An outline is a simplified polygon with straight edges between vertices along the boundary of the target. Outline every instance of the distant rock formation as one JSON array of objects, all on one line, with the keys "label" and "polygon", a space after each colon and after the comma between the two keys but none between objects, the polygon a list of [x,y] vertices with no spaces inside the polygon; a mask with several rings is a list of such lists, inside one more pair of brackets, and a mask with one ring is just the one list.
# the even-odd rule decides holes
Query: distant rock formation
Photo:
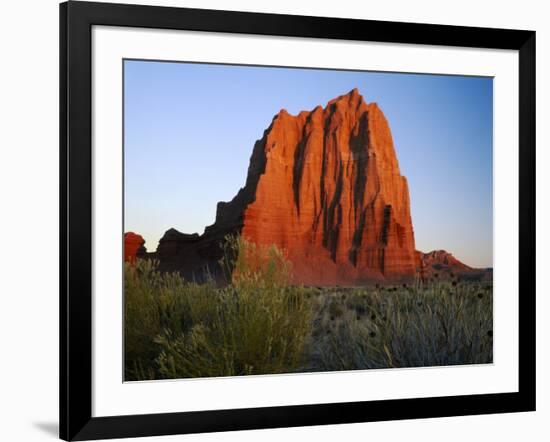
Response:
[{"label": "distant rock formation", "polygon": [[136,258],[142,257],[146,256],[146,250],[144,246],[145,242],[142,236],[133,232],[127,232],[124,236],[124,260],[130,262],[134,262]]},{"label": "distant rock formation", "polygon": [[417,266],[426,278],[434,279],[447,280],[453,279],[475,281],[492,281],[492,268],[485,269],[473,268],[463,263],[457,259],[450,253],[444,250],[435,250],[427,253],[417,251]]},{"label": "distant rock formation", "polygon": [[276,115],[261,139],[256,142],[252,152],[245,185],[231,201],[218,203],[215,223],[206,228],[203,235],[187,235],[170,228],[161,239],[156,254],[162,270],[178,271],[186,278],[201,279],[206,270],[213,275],[218,272],[217,262],[221,256],[220,243],[226,234],[240,234],[250,241],[260,244],[276,244],[292,262],[293,282],[314,285],[355,285],[378,281],[395,281],[411,279],[416,273],[415,241],[411,219],[407,180],[400,172],[389,125],[383,113],[375,103],[367,104],[356,88],[347,94],[333,99],[323,109],[320,105],[311,111],[303,111],[294,117],[283,109]]}]

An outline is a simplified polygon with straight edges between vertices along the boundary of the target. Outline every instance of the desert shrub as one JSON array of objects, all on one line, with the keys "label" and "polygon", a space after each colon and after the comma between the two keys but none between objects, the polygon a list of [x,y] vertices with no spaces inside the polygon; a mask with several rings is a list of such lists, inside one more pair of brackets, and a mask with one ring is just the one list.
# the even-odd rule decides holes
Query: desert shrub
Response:
[{"label": "desert shrub", "polygon": [[151,261],[137,260],[135,265],[125,262],[125,279],[124,291],[125,295],[124,340],[125,374],[126,380],[137,379],[149,379],[154,378],[154,361],[158,354],[158,347],[153,340],[162,330],[161,318],[162,313],[158,290],[167,285],[166,277],[155,271],[156,264]]},{"label": "desert shrub", "polygon": [[288,286],[290,267],[285,261],[282,253],[274,247],[262,247],[251,244],[240,238],[227,238],[223,266],[234,271],[230,285],[219,289],[213,281],[199,284],[183,281],[178,274],[158,273],[154,262],[138,260],[134,266],[128,265],[125,273],[126,333],[125,347],[126,353],[126,380],[195,377],[226,376],[288,372],[299,369],[303,365],[304,346],[310,331],[311,311],[304,288]]},{"label": "desert shrub", "polygon": [[222,246],[223,254],[220,264],[226,276],[226,280],[231,282],[234,286],[241,287],[248,287],[265,288],[287,286],[289,285],[291,276],[291,263],[285,257],[282,251],[274,245],[266,245],[253,243],[240,236],[227,235]]},{"label": "desert shrub", "polygon": [[204,376],[226,376],[288,372],[298,368],[302,362],[303,348],[309,328],[309,310],[302,298],[282,289],[258,291],[238,291],[231,287],[221,290],[218,294],[216,302],[218,306],[209,321],[201,317],[195,318],[194,325],[185,333],[175,334],[169,329],[156,340],[163,347],[157,363],[162,377],[171,378]]},{"label": "desert shrub", "polygon": [[328,309],[331,318],[336,318],[341,317],[344,313],[344,307],[342,303],[341,299],[333,299],[330,303]]}]

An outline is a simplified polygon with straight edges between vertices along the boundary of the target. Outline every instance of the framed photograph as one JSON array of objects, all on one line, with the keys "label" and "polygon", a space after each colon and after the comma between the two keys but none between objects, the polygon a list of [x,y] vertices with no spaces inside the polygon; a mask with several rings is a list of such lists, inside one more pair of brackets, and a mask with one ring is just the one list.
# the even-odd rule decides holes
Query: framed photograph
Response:
[{"label": "framed photograph", "polygon": [[81,440],[527,411],[535,410],[535,32],[527,31],[69,1],[60,5],[60,256],[60,438]]}]

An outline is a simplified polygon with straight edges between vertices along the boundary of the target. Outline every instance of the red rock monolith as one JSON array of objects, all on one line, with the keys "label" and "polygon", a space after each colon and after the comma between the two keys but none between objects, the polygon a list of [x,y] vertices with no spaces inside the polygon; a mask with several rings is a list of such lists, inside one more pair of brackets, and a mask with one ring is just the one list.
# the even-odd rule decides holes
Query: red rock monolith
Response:
[{"label": "red rock monolith", "polygon": [[156,254],[165,270],[177,270],[195,278],[206,268],[213,270],[221,255],[219,245],[225,234],[240,234],[248,240],[260,244],[273,244],[282,249],[291,262],[294,283],[312,285],[357,285],[380,281],[398,281],[412,278],[416,271],[415,241],[410,212],[409,192],[406,178],[401,175],[389,125],[382,111],[375,103],[367,104],[355,88],[350,92],[310,111],[305,111],[293,116],[283,109],[276,115],[261,139],[256,142],[251,156],[246,184],[231,201],[218,203],[216,221],[200,236],[185,235],[172,229],[160,243]]}]

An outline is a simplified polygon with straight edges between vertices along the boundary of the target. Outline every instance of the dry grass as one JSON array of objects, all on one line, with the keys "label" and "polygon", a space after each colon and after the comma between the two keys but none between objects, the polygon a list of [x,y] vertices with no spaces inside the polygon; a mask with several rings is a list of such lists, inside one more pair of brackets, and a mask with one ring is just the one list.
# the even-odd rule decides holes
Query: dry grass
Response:
[{"label": "dry grass", "polygon": [[450,283],[436,283],[426,288],[405,287],[394,290],[382,289],[353,289],[337,292],[322,291],[317,297],[315,308],[315,322],[309,348],[311,352],[311,369],[332,370],[433,366],[492,363],[492,287],[475,284],[459,283],[454,286]]}]

